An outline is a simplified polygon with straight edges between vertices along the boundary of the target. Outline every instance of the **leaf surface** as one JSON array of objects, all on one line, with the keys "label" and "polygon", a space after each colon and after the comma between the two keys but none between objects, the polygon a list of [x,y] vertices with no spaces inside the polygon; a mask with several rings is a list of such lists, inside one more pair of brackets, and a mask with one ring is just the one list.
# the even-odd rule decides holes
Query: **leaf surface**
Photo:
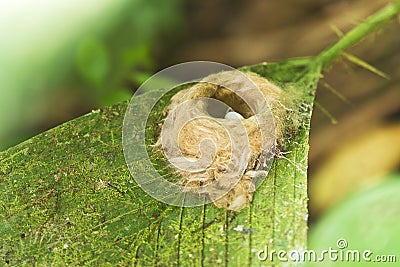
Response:
[{"label": "leaf surface", "polygon": [[[278,154],[267,177],[255,193],[251,206],[237,213],[217,208],[213,204],[197,207],[184,208],[169,206],[150,197],[136,184],[127,167],[123,156],[121,135],[123,117],[128,104],[124,102],[83,116],[43,133],[0,154],[0,265],[7,263],[13,266],[59,266],[70,265],[109,266],[214,266],[218,264],[224,266],[255,266],[267,264],[257,259],[257,253],[265,248],[287,250],[305,248],[307,232],[307,183],[306,176],[309,130],[311,114],[316,86],[320,75],[320,68],[307,58],[250,66],[241,69],[256,72],[285,89],[294,88],[302,94],[297,103],[301,111],[301,123],[297,132],[284,140],[281,147],[285,153]],[[277,259],[273,259],[273,264],[282,265]],[[146,98],[151,92],[139,96]]]}]

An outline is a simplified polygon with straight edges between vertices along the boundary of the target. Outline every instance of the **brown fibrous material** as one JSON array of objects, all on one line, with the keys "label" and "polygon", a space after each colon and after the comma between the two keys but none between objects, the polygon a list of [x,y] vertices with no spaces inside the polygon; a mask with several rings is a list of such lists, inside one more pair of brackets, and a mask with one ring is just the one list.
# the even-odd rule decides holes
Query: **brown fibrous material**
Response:
[{"label": "brown fibrous material", "polygon": [[[206,192],[217,207],[237,211],[248,206],[252,200],[255,189],[254,177],[258,175],[266,175],[267,171],[259,168],[260,158],[267,151],[270,155],[277,142],[282,137],[285,106],[282,102],[282,89],[255,73],[245,72],[238,76],[238,71],[226,71],[206,77],[203,81],[179,92],[172,97],[170,105],[166,109],[166,114],[174,113],[169,122],[171,126],[168,134],[163,127],[157,144],[163,143],[163,150],[173,155],[176,161],[182,160],[197,161],[202,160],[209,163],[207,166],[196,171],[189,171],[177,168],[182,184],[191,188],[198,188],[216,181],[218,185]],[[207,112],[207,104],[189,105],[183,110],[174,110],[187,101],[209,98],[221,101],[244,117],[240,121],[241,127],[245,130],[247,137],[235,134],[244,140],[236,140],[234,147],[232,143],[232,132],[238,131],[238,121],[221,118],[214,118]],[[227,179],[220,178],[225,174],[235,168],[242,171]],[[178,148],[173,146],[167,139],[161,140],[167,135],[177,139]],[[230,178],[237,182],[227,193],[221,194],[230,183]],[[258,87],[256,91],[248,89],[247,78]],[[244,161],[243,152],[249,150],[249,156]],[[201,142],[207,139],[211,140],[213,145]],[[196,114],[197,119],[187,119],[192,117]]]}]

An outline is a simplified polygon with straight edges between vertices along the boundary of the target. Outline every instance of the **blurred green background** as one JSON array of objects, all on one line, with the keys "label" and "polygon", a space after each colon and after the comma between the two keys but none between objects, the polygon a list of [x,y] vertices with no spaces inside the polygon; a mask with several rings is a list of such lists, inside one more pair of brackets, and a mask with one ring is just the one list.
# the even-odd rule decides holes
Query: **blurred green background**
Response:
[{"label": "blurred green background", "polygon": [[157,69],[156,56],[162,53],[169,53],[164,49],[174,43],[174,36],[178,36],[182,23],[182,1],[161,1],[127,0],[115,1],[107,0],[93,1],[50,1],[40,0],[36,1],[0,1],[0,8],[0,130],[0,151],[33,135],[99,107],[112,104],[130,98],[133,89]]},{"label": "blurred green background", "polygon": [[[137,87],[153,73],[176,63],[195,60],[210,60],[228,64],[235,67],[302,56],[316,55],[324,48],[338,39],[338,29],[343,33],[391,1],[385,0],[366,1],[362,0],[289,0],[285,1],[243,0],[168,0],[122,0],[52,1],[48,0],[16,1],[1,0],[0,5],[0,151],[48,129],[98,108],[130,98]],[[390,174],[399,172],[400,163],[400,87],[400,28],[397,20],[385,24],[384,30],[370,36],[349,51],[388,74],[390,79],[384,79],[343,59],[336,63],[320,82],[316,100],[324,109],[315,108],[311,126],[309,183],[311,236],[314,228],[319,230],[318,219],[327,216],[334,222],[336,217],[330,214],[333,207],[335,214],[347,205],[339,204],[356,192],[368,192],[386,182]],[[355,223],[350,220],[337,219],[344,229]],[[393,211],[393,218],[399,218],[399,209]],[[374,222],[375,213],[364,219]],[[331,115],[338,123],[333,125]],[[350,214],[344,208],[342,214]]]}]

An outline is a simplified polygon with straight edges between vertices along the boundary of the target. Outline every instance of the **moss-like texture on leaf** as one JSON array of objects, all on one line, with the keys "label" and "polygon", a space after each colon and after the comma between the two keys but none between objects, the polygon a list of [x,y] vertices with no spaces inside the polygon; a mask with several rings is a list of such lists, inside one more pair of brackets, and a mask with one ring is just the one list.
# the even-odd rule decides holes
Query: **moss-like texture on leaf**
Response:
[{"label": "moss-like texture on leaf", "polygon": [[277,158],[266,179],[256,192],[251,207],[236,213],[217,208],[211,204],[199,207],[187,208],[168,206],[150,197],[137,186],[125,163],[121,143],[121,136],[123,116],[127,106],[126,102],[88,114],[46,132],[0,154],[0,259],[1,265],[9,264],[13,266],[84,266],[131,266],[214,266],[218,264],[233,266],[255,266],[263,264],[256,255],[266,244],[271,249],[291,249],[305,247],[307,228],[307,206],[306,177],[309,125],[315,89],[320,69],[305,69],[309,64],[308,58],[277,63],[255,65],[244,69],[256,72],[284,88],[295,89],[303,93],[298,105],[302,111],[303,124],[298,131],[284,141],[285,158]]},{"label": "moss-like texture on leaf", "polygon": [[[307,183],[306,178],[308,143],[311,113],[315,91],[321,68],[326,68],[346,49],[359,41],[366,35],[400,12],[400,1],[396,1],[372,16],[314,59],[298,59],[269,64],[261,64],[243,68],[257,73],[289,92],[295,90],[299,95],[294,113],[285,118],[285,131],[280,147],[282,153],[278,153],[269,174],[255,193],[251,206],[237,213],[217,208],[211,204],[199,207],[187,208],[168,206],[150,197],[136,184],[125,163],[121,143],[122,121],[128,102],[90,113],[35,137],[0,154],[0,265],[23,266],[214,266],[251,266],[266,265],[287,266],[288,262],[280,262],[275,258],[273,262],[261,262],[256,254],[267,246],[269,250],[285,250],[300,249],[306,247],[307,223]],[[144,99],[153,92],[139,96]],[[291,127],[295,116],[296,127]],[[140,159],[136,164],[144,164]]]}]

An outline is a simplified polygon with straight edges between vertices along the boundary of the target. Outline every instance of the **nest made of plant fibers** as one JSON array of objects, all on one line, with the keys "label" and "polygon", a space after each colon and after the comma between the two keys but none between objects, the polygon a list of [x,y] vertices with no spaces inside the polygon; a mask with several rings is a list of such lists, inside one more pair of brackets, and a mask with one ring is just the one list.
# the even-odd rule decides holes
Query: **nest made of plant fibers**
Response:
[{"label": "nest made of plant fibers", "polygon": [[[251,72],[225,71],[208,76],[198,83],[189,88],[180,91],[171,98],[171,102],[164,112],[169,115],[164,123],[168,122],[169,127],[163,127],[156,145],[162,146],[164,154],[168,153],[170,159],[176,163],[183,161],[196,162],[200,164],[207,163],[196,171],[171,166],[180,174],[180,183],[191,188],[200,188],[214,182],[217,186],[209,187],[206,192],[199,192],[208,195],[217,207],[237,211],[247,207],[253,198],[253,194],[256,188],[256,178],[261,175],[265,177],[268,171],[262,165],[272,161],[276,145],[283,136],[283,123],[289,103],[282,89],[257,74]],[[239,114],[237,119],[226,119],[221,113],[217,116],[210,111],[208,102],[198,102],[194,104],[189,102],[198,99],[212,99],[220,101],[229,106],[229,111]],[[256,90],[249,90],[248,83],[249,79],[255,86]],[[180,108],[185,102],[190,104]],[[244,129],[247,137],[242,134]],[[227,176],[229,172],[233,174]]]}]

